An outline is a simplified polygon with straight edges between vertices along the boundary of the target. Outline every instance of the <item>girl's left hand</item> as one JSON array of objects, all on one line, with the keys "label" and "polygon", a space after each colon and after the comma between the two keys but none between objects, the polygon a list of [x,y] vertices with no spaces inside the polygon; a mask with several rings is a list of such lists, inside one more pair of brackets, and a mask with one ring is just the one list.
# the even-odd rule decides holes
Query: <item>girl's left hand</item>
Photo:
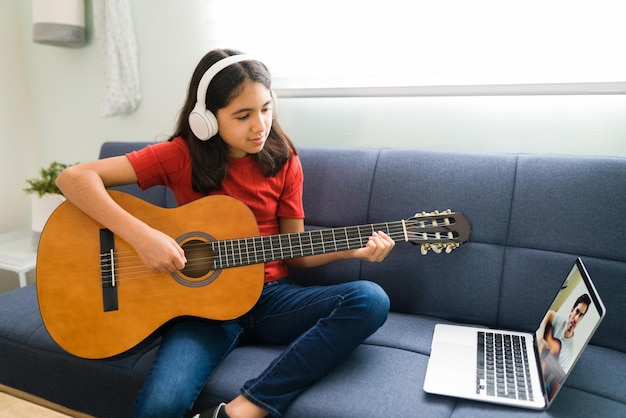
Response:
[{"label": "girl's left hand", "polygon": [[360,249],[354,250],[354,258],[355,258],[371,262],[382,262],[393,248],[395,245],[395,241],[382,231],[372,233],[366,246]]}]

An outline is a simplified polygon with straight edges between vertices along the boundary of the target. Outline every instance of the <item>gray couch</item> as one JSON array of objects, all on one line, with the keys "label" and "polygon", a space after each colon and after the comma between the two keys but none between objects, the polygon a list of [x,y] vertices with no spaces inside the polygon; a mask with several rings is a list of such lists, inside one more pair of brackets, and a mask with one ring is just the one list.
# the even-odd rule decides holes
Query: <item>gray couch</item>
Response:
[{"label": "gray couch", "polygon": [[[356,350],[345,363],[301,395],[289,408],[287,418],[323,417],[327,418],[555,416],[626,416],[626,277],[626,249],[622,234],[626,234],[626,158],[509,154],[478,154],[400,149],[322,148],[304,147],[298,150],[304,167],[306,222],[309,228],[346,226],[404,219],[419,211],[451,208],[466,215],[473,227],[470,241],[449,254],[420,254],[419,247],[400,242],[384,263],[345,262],[291,273],[301,283],[328,283],[364,279],[380,283],[391,297],[392,311],[385,325]],[[434,324],[441,322],[458,322],[534,331],[576,257],[581,255],[607,307],[608,315],[549,411],[530,411],[425,394],[422,389]],[[99,417],[127,417],[159,342],[141,346],[124,355],[106,360],[84,360],[66,354],[51,340],[40,320],[34,286],[0,294],[0,383]],[[282,348],[271,346],[244,346],[231,353],[214,373],[196,404],[196,412],[235,396],[243,382],[259,373]],[[134,186],[124,189],[165,207],[175,204],[166,190],[157,188],[141,194]],[[104,143],[100,157],[118,155],[147,144],[141,143]]]}]

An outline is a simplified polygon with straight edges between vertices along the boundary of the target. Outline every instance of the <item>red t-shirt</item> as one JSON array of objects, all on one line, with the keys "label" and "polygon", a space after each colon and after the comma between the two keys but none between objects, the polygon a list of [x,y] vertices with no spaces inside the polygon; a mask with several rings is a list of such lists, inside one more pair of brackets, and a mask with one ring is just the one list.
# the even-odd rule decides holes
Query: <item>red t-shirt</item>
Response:
[{"label": "red t-shirt", "polygon": [[[304,219],[302,199],[303,173],[299,158],[294,154],[276,176],[265,178],[261,169],[251,156],[229,160],[227,174],[220,189],[209,194],[221,194],[233,197],[245,203],[252,211],[257,221],[261,235],[271,235],[280,233],[278,217]],[[156,143],[141,150],[128,153],[127,157],[135,170],[140,188],[145,189],[155,185],[164,185],[170,188],[180,206],[207,195],[193,191],[191,180],[191,160],[187,145],[181,137],[169,142]],[[284,278],[287,274],[287,268],[283,260],[265,263],[265,283]]]}]

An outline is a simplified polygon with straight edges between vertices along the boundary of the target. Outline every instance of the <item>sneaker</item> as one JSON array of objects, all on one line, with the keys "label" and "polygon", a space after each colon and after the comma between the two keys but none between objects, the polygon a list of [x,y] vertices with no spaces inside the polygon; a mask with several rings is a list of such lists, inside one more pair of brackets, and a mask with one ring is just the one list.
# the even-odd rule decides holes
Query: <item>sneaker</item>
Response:
[{"label": "sneaker", "polygon": [[220,403],[219,405],[214,408],[211,409],[206,411],[201,414],[200,415],[201,418],[230,418],[225,409],[226,404],[224,403]]}]

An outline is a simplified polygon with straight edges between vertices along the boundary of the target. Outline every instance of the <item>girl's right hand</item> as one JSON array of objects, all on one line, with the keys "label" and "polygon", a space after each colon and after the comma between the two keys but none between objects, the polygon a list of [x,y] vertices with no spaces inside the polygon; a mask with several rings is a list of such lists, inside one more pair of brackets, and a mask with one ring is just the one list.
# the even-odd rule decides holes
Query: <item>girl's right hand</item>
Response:
[{"label": "girl's right hand", "polygon": [[141,234],[137,234],[137,238],[128,243],[133,247],[142,261],[149,269],[164,273],[171,273],[183,269],[187,261],[183,250],[176,241],[164,233],[152,228],[148,227]]}]

